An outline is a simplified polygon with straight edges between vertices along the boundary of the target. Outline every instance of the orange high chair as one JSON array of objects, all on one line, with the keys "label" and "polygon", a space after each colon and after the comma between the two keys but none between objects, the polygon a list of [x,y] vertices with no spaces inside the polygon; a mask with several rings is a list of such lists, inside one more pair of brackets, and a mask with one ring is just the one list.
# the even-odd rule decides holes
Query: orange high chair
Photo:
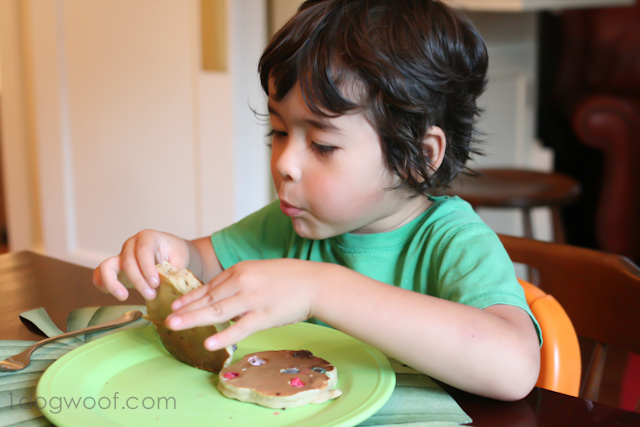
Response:
[{"label": "orange high chair", "polygon": [[567,314],[559,303],[550,295],[528,282],[519,279],[520,283],[524,289],[527,302],[532,312],[538,321],[542,330],[543,344],[541,348],[541,361],[539,378],[535,386],[578,397],[579,392],[581,373],[581,358],[578,338],[571,322]]}]

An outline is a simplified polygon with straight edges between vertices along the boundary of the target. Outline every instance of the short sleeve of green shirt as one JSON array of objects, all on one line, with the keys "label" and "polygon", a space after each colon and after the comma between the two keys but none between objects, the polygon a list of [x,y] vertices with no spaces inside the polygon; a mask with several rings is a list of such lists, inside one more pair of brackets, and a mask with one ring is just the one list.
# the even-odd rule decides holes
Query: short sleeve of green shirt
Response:
[{"label": "short sleeve of green shirt", "polygon": [[349,233],[322,240],[303,239],[295,233],[290,219],[281,212],[277,202],[272,203],[253,214],[211,236],[213,246],[223,268],[227,269],[239,261],[257,259],[291,258],[339,264],[372,278],[388,284],[482,309],[495,304],[505,304],[520,307],[531,316],[541,341],[540,328],[526,301],[523,289],[517,281],[512,263],[498,237],[479,217],[467,203],[456,197],[432,197],[433,205],[424,213],[401,228],[384,233],[363,235]]},{"label": "short sleeve of green shirt", "polygon": [[[525,304],[524,294],[513,272],[512,263],[506,251],[503,247],[497,235],[484,224],[475,223],[463,226],[454,233],[450,233],[438,247],[438,252],[435,256],[437,268],[437,281],[441,286],[438,293],[441,298],[480,308],[484,308],[496,304],[521,305]],[[503,268],[499,266],[510,266]]]}]

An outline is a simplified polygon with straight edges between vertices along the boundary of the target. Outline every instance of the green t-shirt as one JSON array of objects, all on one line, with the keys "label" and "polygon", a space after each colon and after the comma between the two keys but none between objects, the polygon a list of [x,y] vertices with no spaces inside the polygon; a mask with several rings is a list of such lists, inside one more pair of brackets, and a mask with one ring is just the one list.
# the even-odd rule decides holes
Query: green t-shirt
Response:
[{"label": "green t-shirt", "polygon": [[277,201],[211,236],[214,249],[222,267],[226,269],[243,260],[290,258],[339,264],[376,280],[406,289],[479,308],[500,304],[517,306],[527,311],[533,320],[541,340],[540,329],[526,302],[523,289],[517,281],[512,262],[496,234],[481,220],[468,203],[456,197],[430,197],[434,204],[414,220],[398,229],[389,232],[373,234],[345,234],[321,240],[312,240],[300,237],[295,233],[290,219],[281,212]]}]

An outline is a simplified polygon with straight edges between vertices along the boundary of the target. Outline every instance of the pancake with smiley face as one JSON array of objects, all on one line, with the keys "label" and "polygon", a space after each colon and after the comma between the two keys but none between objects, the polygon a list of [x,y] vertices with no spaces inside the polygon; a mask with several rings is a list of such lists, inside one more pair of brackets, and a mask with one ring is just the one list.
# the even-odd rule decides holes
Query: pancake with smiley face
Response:
[{"label": "pancake with smiley face", "polygon": [[315,356],[307,350],[280,350],[259,352],[246,355],[238,362],[223,369],[219,374],[218,388],[224,396],[241,401],[254,403],[271,408],[290,408],[302,406],[312,403],[319,404],[335,398],[343,393],[339,390],[334,388],[338,383],[337,369],[324,359]]}]

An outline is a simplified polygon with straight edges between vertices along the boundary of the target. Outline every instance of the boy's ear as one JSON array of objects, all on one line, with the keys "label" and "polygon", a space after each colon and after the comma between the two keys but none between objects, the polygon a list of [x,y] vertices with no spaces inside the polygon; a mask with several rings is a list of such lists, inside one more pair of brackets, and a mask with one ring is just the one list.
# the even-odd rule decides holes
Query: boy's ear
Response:
[{"label": "boy's ear", "polygon": [[447,145],[446,137],[443,130],[437,126],[433,126],[428,129],[423,142],[423,149],[431,161],[432,172],[435,172],[441,165],[443,161],[446,149],[446,143]]}]

